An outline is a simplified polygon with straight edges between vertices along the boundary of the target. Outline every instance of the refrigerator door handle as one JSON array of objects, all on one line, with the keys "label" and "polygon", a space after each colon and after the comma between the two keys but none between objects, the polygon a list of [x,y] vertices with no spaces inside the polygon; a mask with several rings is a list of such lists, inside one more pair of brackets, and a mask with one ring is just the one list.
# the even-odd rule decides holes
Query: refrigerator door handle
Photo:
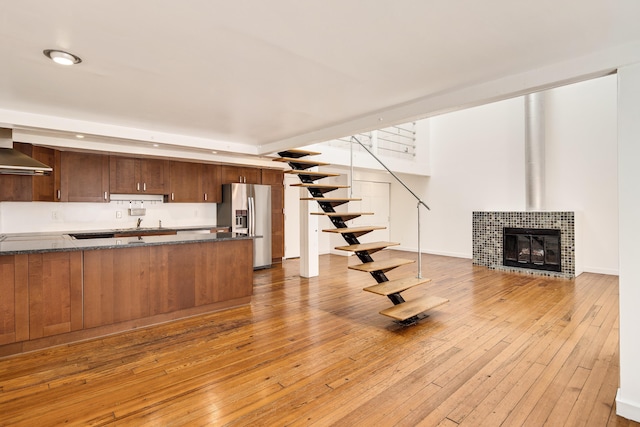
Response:
[{"label": "refrigerator door handle", "polygon": [[254,202],[253,197],[248,197],[248,231],[249,235],[254,235],[255,231],[255,217]]}]

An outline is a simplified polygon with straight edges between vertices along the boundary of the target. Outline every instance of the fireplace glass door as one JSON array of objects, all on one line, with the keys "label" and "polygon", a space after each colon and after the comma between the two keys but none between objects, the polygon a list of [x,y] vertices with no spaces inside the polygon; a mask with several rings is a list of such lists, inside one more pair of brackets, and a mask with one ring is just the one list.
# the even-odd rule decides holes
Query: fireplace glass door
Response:
[{"label": "fireplace glass door", "polygon": [[560,245],[561,241],[560,230],[546,229],[504,228],[503,235],[503,265],[509,266],[547,270],[554,271],[561,271],[561,266]]}]

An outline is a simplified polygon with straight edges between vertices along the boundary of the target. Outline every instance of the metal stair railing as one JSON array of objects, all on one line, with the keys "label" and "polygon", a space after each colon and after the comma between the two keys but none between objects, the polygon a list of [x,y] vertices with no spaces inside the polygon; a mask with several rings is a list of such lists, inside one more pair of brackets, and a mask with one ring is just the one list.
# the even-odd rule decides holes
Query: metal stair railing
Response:
[{"label": "metal stair railing", "polygon": [[424,206],[428,210],[430,210],[429,206],[413,191],[392,171],[364,144],[355,136],[351,136],[350,141],[352,142],[350,153],[351,157],[350,186],[352,189],[353,169],[353,140],[363,148],[379,163],[417,200],[417,221],[418,241],[417,245],[418,251],[418,269],[417,278],[422,279],[421,246],[421,238],[420,215],[420,205]]}]

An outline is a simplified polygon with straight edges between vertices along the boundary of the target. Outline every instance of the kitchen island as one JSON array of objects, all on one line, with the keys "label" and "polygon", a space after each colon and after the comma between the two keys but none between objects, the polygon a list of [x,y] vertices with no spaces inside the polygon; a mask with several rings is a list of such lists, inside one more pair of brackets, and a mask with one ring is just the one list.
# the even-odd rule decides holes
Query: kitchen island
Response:
[{"label": "kitchen island", "polygon": [[13,235],[0,236],[0,356],[24,352],[105,335],[249,303],[253,286],[253,237],[229,233],[196,233],[156,235],[148,231],[142,235],[138,234],[104,238],[74,239],[67,234]]}]

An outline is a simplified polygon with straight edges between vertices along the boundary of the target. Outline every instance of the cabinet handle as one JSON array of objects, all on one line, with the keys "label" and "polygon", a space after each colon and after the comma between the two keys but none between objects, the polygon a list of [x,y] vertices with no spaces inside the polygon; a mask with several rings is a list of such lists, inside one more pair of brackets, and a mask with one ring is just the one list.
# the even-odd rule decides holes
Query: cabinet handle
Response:
[{"label": "cabinet handle", "polygon": [[139,191],[140,191],[140,185],[139,181],[136,185],[136,190]]},{"label": "cabinet handle", "polygon": [[58,189],[57,192],[57,199],[60,200],[61,198],[61,190]]},{"label": "cabinet handle", "polygon": [[146,183],[147,182],[143,183],[143,191],[147,192],[146,191]]},{"label": "cabinet handle", "polygon": [[106,190],[104,193],[104,200],[107,200],[108,198]]},{"label": "cabinet handle", "polygon": [[204,201],[207,201],[207,193],[204,193]]},{"label": "cabinet handle", "polygon": [[174,198],[174,194],[172,191],[171,195],[171,199],[173,202]]}]

